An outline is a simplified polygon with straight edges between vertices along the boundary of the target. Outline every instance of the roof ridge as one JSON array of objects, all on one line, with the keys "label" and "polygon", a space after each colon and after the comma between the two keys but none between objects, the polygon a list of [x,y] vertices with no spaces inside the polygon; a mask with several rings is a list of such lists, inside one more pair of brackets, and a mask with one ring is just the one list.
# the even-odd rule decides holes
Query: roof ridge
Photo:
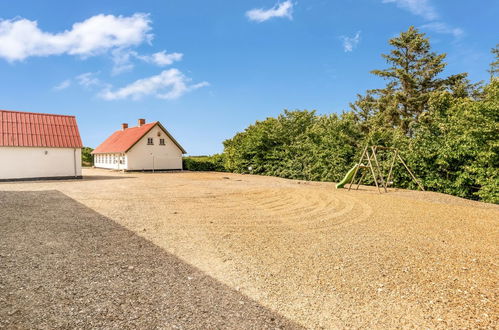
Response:
[{"label": "roof ridge", "polygon": [[186,153],[185,150],[173,137],[159,121],[154,121],[140,126],[130,127],[123,130],[117,130],[113,133],[92,151],[92,154],[103,153],[122,153],[127,152],[137,144],[139,140],[143,138],[148,132],[156,126],[160,127],[166,134],[183,153]]},{"label": "roof ridge", "polygon": [[141,127],[153,124],[156,124],[160,122],[158,121],[154,121],[156,122],[152,122],[144,124],[140,126],[136,126],[128,127],[127,128],[123,130],[124,129],[119,129],[114,132],[119,131],[125,131],[129,129],[141,128]]},{"label": "roof ridge", "polygon": [[65,117],[71,117],[76,118],[76,116],[74,115],[70,115],[56,114],[48,113],[30,112],[26,111],[14,110],[0,109],[0,112],[4,112],[19,113],[31,114],[38,115],[58,116]]}]

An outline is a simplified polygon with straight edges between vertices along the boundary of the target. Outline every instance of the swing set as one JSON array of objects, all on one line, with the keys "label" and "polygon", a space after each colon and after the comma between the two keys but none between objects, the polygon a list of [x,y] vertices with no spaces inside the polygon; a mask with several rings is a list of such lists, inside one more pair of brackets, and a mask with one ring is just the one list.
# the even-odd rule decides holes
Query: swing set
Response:
[{"label": "swing set", "polygon": [[[423,192],[424,188],[422,185],[416,178],[399,153],[398,149],[394,148],[374,145],[365,147],[358,163],[355,167],[353,174],[349,183],[348,191],[352,190],[352,185],[356,184],[358,186],[354,189],[358,190],[362,181],[370,171],[378,191],[381,195],[381,188],[383,188],[384,192],[388,192],[387,187],[393,184],[392,180],[393,169],[396,162],[400,162],[410,175],[412,179]],[[385,155],[389,160],[391,155],[391,157],[389,170],[385,180],[383,173],[383,169],[378,162],[378,157],[380,151],[385,153]],[[359,173],[360,170],[362,173],[358,181],[356,182],[356,178]]]}]

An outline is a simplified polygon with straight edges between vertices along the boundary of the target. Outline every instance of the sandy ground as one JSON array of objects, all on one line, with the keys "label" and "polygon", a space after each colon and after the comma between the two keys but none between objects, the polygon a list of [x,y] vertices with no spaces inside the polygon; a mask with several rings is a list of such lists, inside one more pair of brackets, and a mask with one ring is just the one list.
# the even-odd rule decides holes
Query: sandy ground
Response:
[{"label": "sandy ground", "polygon": [[[370,187],[363,187],[358,191],[335,190],[333,184],[286,180],[277,178],[221,173],[118,173],[102,170],[89,169],[84,171],[85,179],[80,181],[32,182],[0,184],[0,202],[11,205],[10,211],[0,211],[2,218],[33,205],[38,198],[21,198],[17,205],[3,191],[58,192],[64,197],[51,202],[51,209],[60,202],[61,208],[46,214],[66,212],[66,219],[74,208],[62,207],[68,203],[75,203],[146,241],[160,254],[165,253],[186,267],[191,267],[220,285],[227,296],[240,295],[263,316],[254,318],[275,326],[318,328],[494,328],[499,322],[499,206],[465,200],[437,193],[396,190],[380,195]],[[126,240],[119,240],[114,244],[125,251],[123,259],[131,253]],[[5,315],[3,308],[0,317],[15,321],[15,313]],[[153,267],[138,260],[135,267]],[[9,258],[15,258],[15,253],[1,252]],[[2,244],[2,251],[11,248],[9,244]],[[2,277],[2,285],[9,285],[8,279]],[[227,304],[226,309],[230,315],[233,305]],[[0,303],[8,304],[6,297],[1,297]],[[243,323],[239,323],[241,328],[249,328]]]}]

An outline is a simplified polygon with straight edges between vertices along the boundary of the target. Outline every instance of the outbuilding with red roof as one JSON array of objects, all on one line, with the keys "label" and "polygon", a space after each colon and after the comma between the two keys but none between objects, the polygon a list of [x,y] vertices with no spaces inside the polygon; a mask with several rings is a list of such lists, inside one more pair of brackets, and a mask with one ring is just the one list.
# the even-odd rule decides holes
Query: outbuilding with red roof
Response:
[{"label": "outbuilding with red roof", "polygon": [[182,170],[182,155],[186,152],[183,147],[179,144],[160,122],[156,122],[146,123],[144,119],[138,119],[138,126],[129,128],[127,123],[122,124],[122,128],[111,135],[92,152],[94,159],[94,163],[95,167],[111,169],[131,171],[156,170]]},{"label": "outbuilding with red roof", "polygon": [[60,178],[81,178],[81,152],[82,144],[75,116],[25,112],[5,110],[0,110],[0,181],[13,180]]}]

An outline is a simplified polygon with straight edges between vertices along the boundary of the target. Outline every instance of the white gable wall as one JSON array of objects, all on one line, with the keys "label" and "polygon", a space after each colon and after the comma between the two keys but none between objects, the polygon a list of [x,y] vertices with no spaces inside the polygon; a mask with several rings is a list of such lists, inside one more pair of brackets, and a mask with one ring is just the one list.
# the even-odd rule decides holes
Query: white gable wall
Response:
[{"label": "white gable wall", "polygon": [[[145,135],[128,151],[127,156],[128,165],[127,170],[167,170],[182,169],[182,152],[180,149],[157,124]],[[153,145],[147,145],[148,138],[153,138]],[[165,139],[165,145],[160,145],[160,139]]]},{"label": "white gable wall", "polygon": [[43,178],[58,177],[81,177],[81,148],[62,148],[40,147],[0,147],[0,180],[11,179]]}]

